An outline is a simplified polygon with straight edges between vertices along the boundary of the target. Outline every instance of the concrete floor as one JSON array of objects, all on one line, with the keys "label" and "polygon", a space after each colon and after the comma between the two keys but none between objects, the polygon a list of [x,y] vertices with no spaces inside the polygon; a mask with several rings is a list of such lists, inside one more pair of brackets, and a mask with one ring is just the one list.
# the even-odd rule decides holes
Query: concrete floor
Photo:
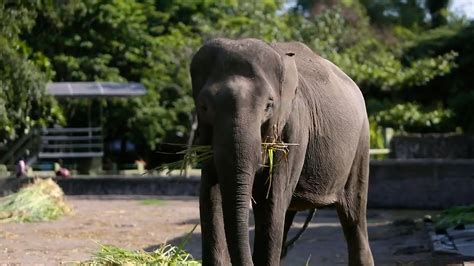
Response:
[{"label": "concrete floor", "polygon": [[[76,197],[67,197],[67,201],[75,208],[75,214],[52,222],[21,224],[0,224],[0,264],[9,263],[18,263],[22,265],[56,265],[61,263],[85,261],[100,248],[98,243],[111,244],[130,249],[151,249],[164,242],[178,244],[199,221],[198,200],[193,197],[167,197],[153,205],[144,205],[141,197]],[[431,211],[368,210],[370,242],[376,265],[443,265],[462,261],[449,256],[433,257],[430,252],[428,238],[420,223],[412,223],[413,219],[421,218]],[[347,265],[347,254],[345,241],[334,209],[319,210],[308,229],[290,252],[282,265],[327,265]],[[201,253],[199,225],[185,247],[194,257],[199,258]],[[302,224],[306,215],[303,213],[296,218],[292,235]],[[253,228],[249,233],[253,235]]]}]

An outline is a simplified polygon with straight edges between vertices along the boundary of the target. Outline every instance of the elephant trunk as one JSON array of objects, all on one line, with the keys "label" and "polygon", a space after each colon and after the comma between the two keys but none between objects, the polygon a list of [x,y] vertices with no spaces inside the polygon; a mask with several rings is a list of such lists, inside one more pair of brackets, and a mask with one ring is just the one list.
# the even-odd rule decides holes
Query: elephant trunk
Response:
[{"label": "elephant trunk", "polygon": [[261,143],[259,131],[259,125],[252,121],[242,121],[242,119],[234,119],[234,120],[214,127],[214,138],[213,142],[215,163],[222,195],[224,221],[226,238],[233,265],[253,265],[252,260],[249,242],[248,224],[249,214],[249,208],[253,181],[258,165]]}]

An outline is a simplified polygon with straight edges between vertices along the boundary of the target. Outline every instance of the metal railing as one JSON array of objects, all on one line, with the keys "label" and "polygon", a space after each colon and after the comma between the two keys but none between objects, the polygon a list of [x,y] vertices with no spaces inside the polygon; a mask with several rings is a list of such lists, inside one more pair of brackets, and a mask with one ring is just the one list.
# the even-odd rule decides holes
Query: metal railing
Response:
[{"label": "metal railing", "polygon": [[103,150],[103,145],[102,130],[99,126],[94,128],[49,128],[43,129],[41,137],[41,144],[40,151],[38,155],[39,159],[50,159],[73,158],[85,158],[102,157],[104,153]]},{"label": "metal railing", "polygon": [[384,148],[380,149],[370,149],[370,155],[388,155],[390,153],[390,149]]}]

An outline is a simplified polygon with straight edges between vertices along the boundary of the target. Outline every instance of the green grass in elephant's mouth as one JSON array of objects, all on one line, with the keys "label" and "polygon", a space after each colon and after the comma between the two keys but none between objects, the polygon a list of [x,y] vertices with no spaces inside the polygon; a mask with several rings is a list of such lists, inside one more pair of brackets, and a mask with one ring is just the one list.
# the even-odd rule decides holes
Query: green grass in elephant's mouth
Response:
[{"label": "green grass in elephant's mouth", "polygon": [[289,148],[291,146],[297,146],[300,144],[292,143],[287,143],[283,142],[279,136],[275,135],[274,136],[266,138],[262,144],[262,157],[263,155],[262,162],[265,163],[261,166],[269,168],[268,176],[265,183],[268,187],[267,191],[266,198],[268,198],[270,192],[273,174],[273,170],[275,165],[281,162],[275,162],[275,156],[277,152],[280,152],[284,155],[280,159],[286,160],[290,151]]},{"label": "green grass in elephant's mouth", "polygon": [[[268,198],[271,186],[274,167],[280,163],[282,159],[286,160],[290,151],[289,146],[297,146],[300,144],[294,143],[284,143],[278,135],[274,134],[273,136],[267,136],[261,144],[262,148],[261,157],[262,155],[262,167],[268,168],[268,176],[265,182],[268,186],[266,198]],[[168,174],[173,170],[179,169],[182,174],[187,167],[201,163],[212,158],[213,154],[212,147],[211,145],[194,145],[190,148],[175,153],[184,155],[182,160],[164,164],[152,170],[160,171],[164,171]],[[280,157],[279,161],[275,161],[276,153],[281,153],[284,155]],[[170,144],[180,146],[184,148],[185,144]]]}]

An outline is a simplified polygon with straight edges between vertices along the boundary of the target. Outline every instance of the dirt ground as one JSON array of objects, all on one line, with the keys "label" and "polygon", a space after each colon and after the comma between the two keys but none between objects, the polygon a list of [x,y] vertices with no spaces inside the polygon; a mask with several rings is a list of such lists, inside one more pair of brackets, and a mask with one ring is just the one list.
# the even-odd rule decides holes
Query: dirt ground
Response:
[{"label": "dirt ground", "polygon": [[[0,224],[0,265],[12,264],[21,265],[55,265],[66,263],[84,261],[91,258],[91,255],[99,249],[99,243],[116,245],[124,248],[152,250],[158,245],[165,242],[176,244],[199,222],[198,202],[196,198],[187,198],[179,197],[163,198],[147,206],[141,197],[128,198],[120,197],[67,197],[67,201],[75,208],[75,214],[52,222],[20,224]],[[443,265],[457,260],[447,256],[433,258],[429,250],[428,238],[419,225],[412,222],[412,218],[421,218],[429,212],[419,211],[369,210],[369,234],[376,265]],[[331,209],[319,210],[306,232],[290,252],[282,265],[305,265],[308,260],[310,265],[347,265],[347,254],[345,241],[335,211]],[[196,258],[200,258],[200,227],[198,226],[185,248]],[[305,212],[296,217],[294,227],[301,227],[305,218]],[[292,229],[293,235],[298,229]]]}]

